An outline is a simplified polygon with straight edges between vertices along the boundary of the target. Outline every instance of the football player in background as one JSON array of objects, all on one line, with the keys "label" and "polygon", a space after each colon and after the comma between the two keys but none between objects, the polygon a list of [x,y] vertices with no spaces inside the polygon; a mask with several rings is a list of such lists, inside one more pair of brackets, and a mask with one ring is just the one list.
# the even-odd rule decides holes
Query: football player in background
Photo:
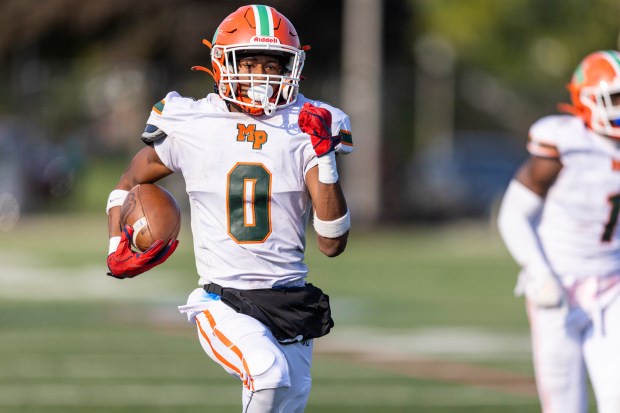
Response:
[{"label": "football player in background", "polygon": [[525,294],[531,331],[534,362],[538,391],[544,413],[584,413],[588,411],[588,377],[592,384],[599,413],[619,413],[620,408],[620,232],[618,226],[618,215],[620,211],[620,53],[611,50],[593,52],[585,57],[577,68],[568,87],[571,94],[572,105],[559,106],[569,115],[554,115],[543,117],[531,126],[527,148],[531,155],[518,171],[508,187],[501,205],[498,220],[499,230],[509,251],[521,267],[516,293]]},{"label": "football player in background", "polygon": [[306,98],[298,90],[307,47],[302,47],[296,30],[286,17],[271,7],[250,4],[240,8],[221,22],[212,41],[202,40],[211,50],[212,70],[197,65],[194,69],[206,71],[214,77],[216,92],[196,101],[172,91],[153,107],[142,138],[147,145],[136,154],[108,199],[110,247],[108,259],[109,274],[117,278],[132,277],[164,262],[175,249],[178,241],[159,242],[144,253],[134,253],[131,248],[132,228],[120,228],[120,207],[129,189],[140,183],[152,183],[175,172],[183,175],[191,207],[191,223],[199,286],[189,295],[187,303],[179,308],[197,328],[198,338],[205,352],[228,373],[241,380],[243,413],[287,412],[303,412],[310,390],[313,339],[327,334],[333,325],[327,295],[305,280],[308,272],[304,259],[306,226],[312,210],[319,250],[331,258],[345,251],[350,224],[349,212],[339,181],[335,155],[352,151],[349,118],[344,112],[323,102]]}]

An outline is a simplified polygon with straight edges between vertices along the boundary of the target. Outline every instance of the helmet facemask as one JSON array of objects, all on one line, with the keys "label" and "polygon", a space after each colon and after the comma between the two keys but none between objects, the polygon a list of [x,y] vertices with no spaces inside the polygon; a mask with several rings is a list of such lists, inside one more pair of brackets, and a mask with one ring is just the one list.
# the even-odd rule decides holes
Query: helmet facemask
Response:
[{"label": "helmet facemask", "polygon": [[[259,115],[263,113],[271,115],[278,109],[291,105],[296,101],[305,57],[305,51],[290,46],[269,44],[236,44],[229,46],[213,45],[211,54],[214,71],[219,72],[218,87],[218,93],[224,100],[234,103],[242,110],[252,115]],[[257,55],[276,55],[284,68],[280,75],[268,74],[251,74],[239,73],[239,62],[242,58]],[[245,97],[242,92],[242,85],[247,86]]]},{"label": "helmet facemask", "polygon": [[591,112],[590,127],[596,132],[614,138],[620,139],[620,78],[611,83],[601,81],[597,87],[583,87],[580,94],[580,100]]}]

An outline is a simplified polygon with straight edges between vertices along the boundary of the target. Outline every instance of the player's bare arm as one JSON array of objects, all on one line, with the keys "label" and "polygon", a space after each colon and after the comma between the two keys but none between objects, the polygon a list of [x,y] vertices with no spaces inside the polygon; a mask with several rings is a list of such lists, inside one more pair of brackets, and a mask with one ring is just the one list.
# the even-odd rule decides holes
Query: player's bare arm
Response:
[{"label": "player's bare arm", "polygon": [[[318,175],[318,167],[314,167],[307,172],[306,177],[306,182],[312,201],[313,208],[317,218],[323,221],[334,221],[344,216],[348,211],[345,198],[339,182],[332,184],[326,184],[319,182]],[[329,238],[317,234],[317,239],[320,251],[330,257],[334,257],[342,253],[346,247],[349,232],[348,229],[345,233],[335,238]]]},{"label": "player's bare arm", "polygon": [[108,275],[119,279],[132,278],[166,261],[169,256],[174,252],[178,244],[178,240],[171,240],[167,243],[163,240],[158,240],[142,253],[133,251],[130,245],[133,229],[128,225],[123,234],[121,227],[121,206],[129,190],[138,184],[147,183],[152,183],[172,173],[173,172],[163,165],[153,147],[147,146],[136,154],[128,167],[122,175],[116,187],[110,194],[106,211],[108,215],[108,226],[110,241],[109,252],[107,262],[109,271]]},{"label": "player's bare arm", "polygon": [[548,191],[555,181],[562,167],[560,160],[553,158],[546,158],[535,156],[531,156],[521,167],[515,175],[515,179],[536,194],[544,198]]},{"label": "player's bare arm", "polygon": [[498,217],[498,223],[500,231],[507,247],[520,265],[530,274],[531,280],[528,285],[526,294],[530,301],[541,307],[556,307],[562,304],[564,300],[564,293],[547,259],[538,237],[535,227],[543,210],[544,200],[549,190],[556,180],[562,167],[561,163],[557,158],[543,157],[533,155],[520,167],[505,194]]},{"label": "player's bare arm", "polygon": [[327,109],[315,106],[309,102],[305,102],[300,112],[298,122],[301,131],[309,135],[314,150],[317,156],[317,165],[306,173],[306,183],[311,197],[314,210],[314,227],[316,231],[319,248],[326,256],[333,257],[338,255],[345,250],[350,224],[350,215],[340,186],[336,162],[335,147],[342,140],[340,135],[334,136],[331,129],[332,121],[332,115]]},{"label": "player's bare arm", "polygon": [[[121,176],[115,189],[120,190],[128,191],[136,185],[143,183],[153,183],[173,173],[173,172],[162,163],[153,147],[149,146],[144,146],[133,158],[127,168]],[[110,238],[116,236],[120,236],[120,206],[111,208],[108,215],[108,228]]]}]

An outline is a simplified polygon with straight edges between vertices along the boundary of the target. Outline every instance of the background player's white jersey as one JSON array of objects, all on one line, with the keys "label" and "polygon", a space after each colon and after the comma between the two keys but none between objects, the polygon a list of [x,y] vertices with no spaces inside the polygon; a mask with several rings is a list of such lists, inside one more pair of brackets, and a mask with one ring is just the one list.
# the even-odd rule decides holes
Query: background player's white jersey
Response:
[{"label": "background player's white jersey", "polygon": [[555,273],[565,280],[576,280],[591,276],[599,277],[620,274],[620,232],[617,223],[620,210],[620,143],[603,137],[587,129],[581,119],[573,116],[556,115],[544,117],[530,128],[530,139],[528,150],[534,155],[559,159],[563,167],[555,183],[548,192],[538,231],[544,251]]},{"label": "background player's white jersey", "polygon": [[[157,127],[166,133],[167,137],[156,141],[154,147],[162,162],[170,169],[183,174],[191,208],[191,221],[199,284],[214,283],[233,288],[268,288],[280,285],[302,285],[308,270],[304,262],[305,231],[311,208],[311,201],[305,183],[305,173],[316,164],[316,156],[309,137],[301,132],[297,125],[297,118],[301,107],[308,100],[300,94],[294,105],[277,111],[274,116],[250,116],[243,113],[229,112],[223,100],[213,93],[200,100],[185,98],[172,91],[160,102],[154,106],[147,123]],[[314,105],[327,108],[333,116],[332,131],[335,136],[341,130],[350,135],[349,119],[343,112],[322,102],[311,101]]]}]

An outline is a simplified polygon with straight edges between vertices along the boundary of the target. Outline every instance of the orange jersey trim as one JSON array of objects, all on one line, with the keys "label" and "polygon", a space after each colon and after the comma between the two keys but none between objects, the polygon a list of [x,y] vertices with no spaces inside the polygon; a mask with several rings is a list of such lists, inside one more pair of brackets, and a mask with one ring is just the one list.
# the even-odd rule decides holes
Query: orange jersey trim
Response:
[{"label": "orange jersey trim", "polygon": [[558,149],[555,145],[538,141],[533,141],[530,136],[530,140],[527,144],[527,150],[533,155],[549,158],[560,158],[560,153]]}]

